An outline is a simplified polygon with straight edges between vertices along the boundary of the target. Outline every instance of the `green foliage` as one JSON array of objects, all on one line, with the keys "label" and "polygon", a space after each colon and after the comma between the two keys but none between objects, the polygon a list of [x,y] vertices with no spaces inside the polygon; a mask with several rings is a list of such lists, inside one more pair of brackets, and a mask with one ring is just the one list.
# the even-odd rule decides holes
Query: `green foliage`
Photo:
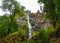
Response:
[{"label": "green foliage", "polygon": [[19,31],[23,33],[22,34],[26,35],[27,37],[28,35],[28,29],[27,22],[25,20],[20,24],[19,25]]},{"label": "green foliage", "polygon": [[38,32],[33,31],[32,34],[33,38],[35,35],[36,37]]},{"label": "green foliage", "polygon": [[27,36],[27,34],[26,30],[20,29],[19,32],[21,34],[24,36]]},{"label": "green foliage", "polygon": [[24,20],[20,28],[23,29],[28,29],[28,26],[26,21]]},{"label": "green foliage", "polygon": [[31,40],[30,38],[29,43],[37,43],[32,39]]},{"label": "green foliage", "polygon": [[11,16],[12,14],[13,16],[17,14],[21,15],[20,16],[24,15],[24,13],[23,9],[20,5],[16,0],[2,0],[2,7],[3,11],[9,11]]},{"label": "green foliage", "polygon": [[38,42],[41,43],[49,43],[48,36],[45,30],[44,29],[40,29],[38,32],[39,39]]},{"label": "green foliage", "polygon": [[58,12],[60,12],[60,6],[60,1],[58,0],[53,0],[56,8],[58,9],[56,10],[59,10]]},{"label": "green foliage", "polygon": [[49,35],[55,31],[56,30],[52,27],[54,26],[51,26],[47,28],[46,33]]},{"label": "green foliage", "polygon": [[[0,37],[2,37],[8,35],[7,32],[8,32],[8,28],[10,23],[10,18],[5,15],[4,16],[0,16]],[[11,31],[12,33],[18,31],[18,25],[16,21],[13,21],[11,28]]]},{"label": "green foliage", "polygon": [[11,34],[9,34],[9,35],[5,37],[0,40],[0,43],[26,43],[27,41],[27,40],[26,36],[22,34],[18,31],[16,32],[15,32]]},{"label": "green foliage", "polygon": [[[45,15],[47,19],[48,19],[52,20],[53,24],[53,27],[56,28],[57,24],[55,23],[59,22],[60,22],[60,1],[58,0],[40,0],[37,2],[41,2],[44,3],[44,10],[46,13],[46,15]],[[59,23],[59,24],[60,24],[60,23]]]},{"label": "green foliage", "polygon": [[55,5],[57,16],[58,14],[58,20],[60,23],[60,1],[58,0],[53,0]]},{"label": "green foliage", "polygon": [[12,25],[11,26],[11,31],[12,33],[18,31],[18,25],[16,21],[13,21]]},{"label": "green foliage", "polygon": [[9,23],[10,20],[9,17],[8,17],[4,15],[5,16],[0,16],[0,37],[6,36],[7,34],[7,30]]},{"label": "green foliage", "polygon": [[23,9],[16,0],[2,0],[2,7],[3,11],[9,11],[10,13],[9,17],[10,15],[10,21],[9,26],[7,32],[8,30],[8,34],[11,33],[12,33],[12,30],[14,32],[18,30],[16,30],[18,26],[15,20],[15,17],[17,13],[19,16],[23,16],[24,14],[24,10]]},{"label": "green foliage", "polygon": [[46,20],[47,18],[53,21],[54,18],[52,13],[51,12],[47,12],[47,14],[45,16]]}]

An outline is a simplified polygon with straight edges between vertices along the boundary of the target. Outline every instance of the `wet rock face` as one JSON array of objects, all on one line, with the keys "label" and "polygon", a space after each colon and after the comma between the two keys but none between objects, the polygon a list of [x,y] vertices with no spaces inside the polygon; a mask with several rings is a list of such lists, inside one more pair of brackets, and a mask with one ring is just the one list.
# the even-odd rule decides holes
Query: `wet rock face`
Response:
[{"label": "wet rock face", "polygon": [[[32,27],[32,31],[37,31],[41,28],[45,28],[44,29],[50,25],[48,24],[51,24],[48,19],[47,21],[44,17],[44,14],[43,14],[38,11],[39,12],[34,13],[30,13],[29,16],[29,22],[30,22]],[[17,21],[18,23],[20,28],[24,26],[22,25],[26,22],[27,25],[27,21],[26,16],[21,17],[19,18],[18,16]]]},{"label": "wet rock face", "polygon": [[[49,24],[53,24],[49,22],[51,21],[44,19],[44,14],[42,14],[38,11],[39,12],[29,14],[29,21],[31,24],[33,32],[34,31],[36,31],[40,29],[41,28],[45,28],[49,26]],[[27,16],[23,16],[23,17],[17,19],[17,21],[19,25],[19,27],[22,27],[24,23],[24,21],[27,22],[26,17]]]},{"label": "wet rock face", "polygon": [[32,13],[28,16],[30,16],[30,22],[32,26],[33,31],[36,31],[40,29],[41,28],[45,28],[49,26],[49,24],[51,24],[49,20],[44,19],[44,14],[42,14],[38,11],[37,13]]},{"label": "wet rock face", "polygon": [[42,17],[41,18],[42,13],[41,15],[39,11],[36,13],[32,13],[28,16],[30,16],[30,22],[34,31],[37,31],[40,27],[40,21]]}]

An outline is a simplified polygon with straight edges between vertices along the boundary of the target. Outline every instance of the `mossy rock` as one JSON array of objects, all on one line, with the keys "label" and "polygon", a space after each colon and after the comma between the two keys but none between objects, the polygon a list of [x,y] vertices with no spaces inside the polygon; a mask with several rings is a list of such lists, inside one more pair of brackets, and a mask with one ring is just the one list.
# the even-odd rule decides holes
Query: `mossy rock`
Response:
[{"label": "mossy rock", "polygon": [[26,43],[27,39],[27,37],[22,34],[19,33],[21,32],[16,32],[14,33],[13,33],[5,37],[0,40],[0,43],[24,43],[25,42]]}]

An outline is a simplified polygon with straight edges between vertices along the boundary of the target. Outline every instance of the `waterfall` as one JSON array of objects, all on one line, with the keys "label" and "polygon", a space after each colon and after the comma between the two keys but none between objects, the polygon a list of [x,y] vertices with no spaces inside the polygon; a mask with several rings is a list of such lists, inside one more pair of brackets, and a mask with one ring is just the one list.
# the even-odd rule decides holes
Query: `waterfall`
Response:
[{"label": "waterfall", "polygon": [[29,20],[29,14],[27,14],[27,20],[29,31],[29,39],[32,37],[31,33],[32,35],[31,31],[31,27],[32,28],[30,23]]}]

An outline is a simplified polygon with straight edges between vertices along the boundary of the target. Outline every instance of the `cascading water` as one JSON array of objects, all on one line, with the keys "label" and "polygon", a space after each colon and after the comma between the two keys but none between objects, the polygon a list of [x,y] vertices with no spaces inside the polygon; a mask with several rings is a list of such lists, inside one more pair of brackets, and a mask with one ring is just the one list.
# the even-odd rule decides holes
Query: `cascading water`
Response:
[{"label": "cascading water", "polygon": [[29,20],[29,12],[27,15],[27,20],[29,31],[29,39],[32,37],[31,32],[31,28],[32,28],[30,23]]}]

